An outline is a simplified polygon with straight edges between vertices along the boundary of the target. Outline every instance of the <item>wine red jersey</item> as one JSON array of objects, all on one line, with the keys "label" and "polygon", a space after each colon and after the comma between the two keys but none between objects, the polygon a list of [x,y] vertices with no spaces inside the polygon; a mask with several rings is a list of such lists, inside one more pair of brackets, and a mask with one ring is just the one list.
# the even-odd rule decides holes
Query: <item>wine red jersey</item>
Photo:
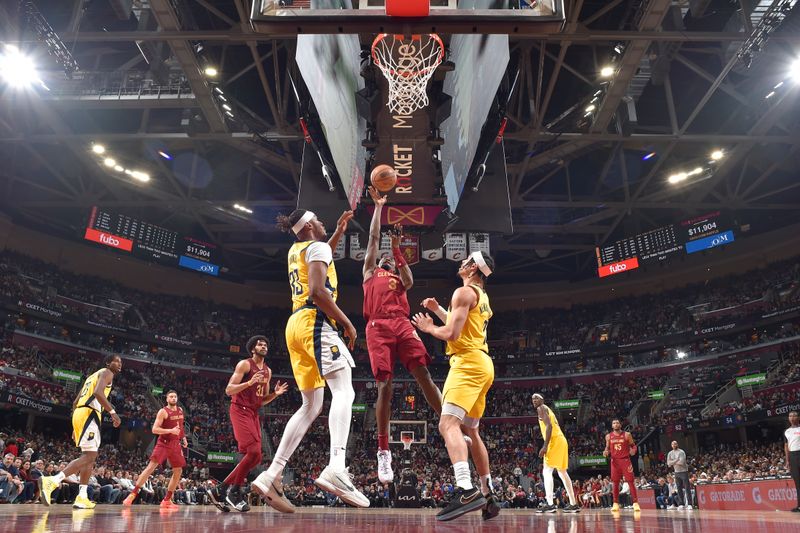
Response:
[{"label": "wine red jersey", "polygon": [[182,409],[177,406],[173,410],[166,406],[161,409],[167,414],[161,425],[162,429],[171,429],[176,427],[180,428],[180,435],[166,434],[158,435],[158,441],[164,444],[170,444],[180,439],[184,436],[184,415]]},{"label": "wine red jersey", "polygon": [[407,298],[406,290],[399,276],[381,268],[376,268],[370,278],[363,283],[364,297],[363,313],[366,320],[385,318],[408,317],[410,313],[410,309]]},{"label": "wine red jersey", "polygon": [[[254,385],[245,389],[232,397],[232,403],[256,411],[260,408],[264,400],[268,394],[269,387],[269,383],[265,381]],[[250,369],[243,377],[241,383],[249,381],[259,370],[254,359],[248,359]],[[266,371],[268,368],[265,362],[261,370]]]},{"label": "wine red jersey", "polygon": [[610,455],[612,459],[630,459],[630,445],[627,438],[627,433],[623,432],[618,434],[613,431],[609,433],[609,443]]}]

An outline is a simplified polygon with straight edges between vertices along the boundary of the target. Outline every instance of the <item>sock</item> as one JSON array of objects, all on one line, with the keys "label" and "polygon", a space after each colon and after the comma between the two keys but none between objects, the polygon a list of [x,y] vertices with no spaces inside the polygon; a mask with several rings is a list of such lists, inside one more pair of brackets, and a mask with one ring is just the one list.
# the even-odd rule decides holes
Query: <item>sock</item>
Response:
[{"label": "sock", "polygon": [[465,490],[469,490],[473,488],[468,461],[460,461],[453,464],[456,481],[457,486]]},{"label": "sock", "polygon": [[65,478],[65,475],[61,472],[59,472],[53,476],[55,482],[57,483],[61,483]]},{"label": "sock", "polygon": [[84,485],[82,484],[80,485],[79,486],[79,492],[78,497],[88,498],[87,493],[87,489],[88,485]]},{"label": "sock", "polygon": [[174,491],[170,490],[168,490],[164,498],[164,501],[171,501],[173,497]]},{"label": "sock", "polygon": [[546,498],[548,505],[552,506],[554,503],[554,490],[553,469],[548,466],[544,466],[543,471],[543,475],[545,490]]},{"label": "sock", "polygon": [[574,492],[574,487],[570,477],[567,470],[558,470],[558,473],[567,492],[569,497],[570,505],[576,505],[576,500]]},{"label": "sock", "polygon": [[378,449],[381,450],[389,450],[389,436],[387,435],[378,434],[377,438],[378,442]]},{"label": "sock", "polygon": [[346,468],[345,453],[350,430],[352,415],[352,405],[355,398],[355,393],[352,386],[352,372],[350,366],[346,366],[325,376],[332,395],[328,419],[330,439],[330,459],[329,466],[336,471],[341,471]]},{"label": "sock", "polygon": [[141,489],[141,487],[137,486],[132,490],[132,494],[135,496],[138,495]]},{"label": "sock", "polygon": [[481,488],[483,495],[486,495],[494,491],[493,485],[490,474],[485,474],[487,475],[480,476]]},{"label": "sock", "polygon": [[324,397],[324,388],[301,391],[303,398],[303,404],[295,413],[286,424],[281,440],[272,462],[267,471],[268,475],[274,479],[282,472],[291,456],[310,427],[321,411]]},{"label": "sock", "polygon": [[330,447],[330,458],[329,465],[335,472],[340,472],[346,469],[346,449],[341,447]]}]

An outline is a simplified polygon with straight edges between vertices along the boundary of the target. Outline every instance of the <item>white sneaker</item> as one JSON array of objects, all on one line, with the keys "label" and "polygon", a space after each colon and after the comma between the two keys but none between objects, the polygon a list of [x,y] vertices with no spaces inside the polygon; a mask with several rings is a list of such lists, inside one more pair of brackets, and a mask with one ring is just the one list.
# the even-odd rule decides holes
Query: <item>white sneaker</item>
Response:
[{"label": "white sneaker", "polygon": [[347,468],[336,473],[329,464],[320,474],[319,477],[315,480],[315,484],[322,489],[336,495],[346,503],[357,507],[361,507],[365,508],[369,507],[369,500],[359,491],[354,487],[351,481],[351,477]]},{"label": "white sneaker", "polygon": [[683,505],[679,505],[678,507],[677,505],[677,510],[684,510],[684,506]]},{"label": "white sneaker", "polygon": [[294,505],[287,499],[284,493],[282,484],[277,481],[269,478],[265,469],[252,483],[251,486],[265,499],[268,504],[276,510],[282,513],[295,513],[296,509]]},{"label": "white sneaker", "polygon": [[693,510],[693,509],[692,505],[686,505],[685,509],[688,510]]},{"label": "white sneaker", "polygon": [[677,509],[677,507],[673,505],[672,506],[668,506],[667,509],[669,511],[673,511]]},{"label": "white sneaker", "polygon": [[391,467],[392,459],[391,452],[388,450],[380,450],[377,452],[378,468],[378,478],[381,483],[389,483],[394,481],[394,475]]}]

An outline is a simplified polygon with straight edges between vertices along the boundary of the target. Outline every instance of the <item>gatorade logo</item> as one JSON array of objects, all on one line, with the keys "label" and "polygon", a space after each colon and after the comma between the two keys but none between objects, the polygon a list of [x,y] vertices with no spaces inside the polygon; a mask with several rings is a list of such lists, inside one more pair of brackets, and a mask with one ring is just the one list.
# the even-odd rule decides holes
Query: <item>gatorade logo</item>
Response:
[{"label": "gatorade logo", "polygon": [[754,502],[758,504],[762,504],[762,500],[759,487],[754,487],[752,491],[752,497]]},{"label": "gatorade logo", "polygon": [[119,236],[108,233],[95,230],[91,228],[87,228],[84,238],[88,240],[118,249],[130,252],[132,249],[133,241]]}]

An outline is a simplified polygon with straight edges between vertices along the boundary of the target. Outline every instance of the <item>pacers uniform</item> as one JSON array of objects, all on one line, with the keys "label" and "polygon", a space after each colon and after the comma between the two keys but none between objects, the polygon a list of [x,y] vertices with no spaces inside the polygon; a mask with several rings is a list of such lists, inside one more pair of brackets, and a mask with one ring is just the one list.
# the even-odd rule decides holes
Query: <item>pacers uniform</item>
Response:
[{"label": "pacers uniform", "polygon": [[159,435],[149,460],[162,465],[166,459],[172,468],[183,468],[186,464],[185,458],[179,441],[185,436],[184,429],[184,415],[181,407],[177,406],[174,410],[167,407],[161,408],[166,412],[166,417],[161,426],[164,429],[180,428],[180,435],[166,434]]},{"label": "pacers uniform", "polygon": [[628,441],[628,432],[617,433],[613,431],[609,435],[609,449],[611,464],[611,477],[614,503],[619,503],[619,482],[623,477],[628,482],[633,502],[638,502],[637,494],[635,484],[633,468],[630,456],[630,445]]},{"label": "pacers uniform", "polygon": [[[544,459],[545,465],[560,471],[566,470],[568,466],[568,443],[553,412],[548,406],[544,405],[551,424],[551,436]],[[538,422],[544,439],[546,435],[546,427],[541,417]]]},{"label": "pacers uniform", "polygon": [[[101,375],[106,370],[105,368],[95,372],[86,378],[77,401],[72,415],[73,437],[76,446],[85,452],[95,452],[99,450],[101,440],[100,431],[102,407],[99,402],[93,395]],[[103,392],[107,399],[112,389],[111,382],[105,388]]]},{"label": "pacers uniform", "polygon": [[468,417],[475,419],[481,418],[485,410],[486,396],[494,380],[494,365],[488,354],[487,333],[488,323],[493,314],[485,291],[477,285],[468,285],[478,295],[478,302],[468,313],[464,326],[458,339],[447,342],[446,352],[449,357],[450,369],[443,388],[443,403],[451,403],[465,410]]},{"label": "pacers uniform", "polygon": [[286,325],[286,341],[290,356],[294,377],[300,391],[324,387],[324,376],[346,366],[355,367],[354,361],[347,347],[338,333],[335,322],[316,306],[311,299],[308,281],[309,263],[316,261],[324,262],[327,266],[327,274],[325,285],[335,302],[337,295],[337,277],[330,246],[326,242],[312,241],[296,242],[290,249],[288,255],[288,272],[292,296],[293,312]]},{"label": "pacers uniform", "polygon": [[429,366],[431,359],[418,334],[408,318],[410,311],[406,290],[399,276],[382,268],[376,268],[370,278],[363,283],[364,297],[363,313],[367,323],[366,330],[367,345],[373,374],[376,380],[382,382],[392,378],[394,365],[399,360],[409,372],[421,366]]}]

